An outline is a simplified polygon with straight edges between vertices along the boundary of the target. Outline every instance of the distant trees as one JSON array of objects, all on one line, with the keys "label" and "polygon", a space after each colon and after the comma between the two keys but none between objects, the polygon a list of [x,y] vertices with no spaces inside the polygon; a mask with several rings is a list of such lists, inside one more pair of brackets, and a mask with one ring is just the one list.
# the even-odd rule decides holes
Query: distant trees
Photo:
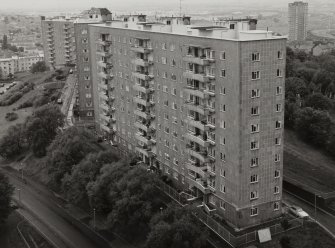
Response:
[{"label": "distant trees", "polygon": [[3,158],[8,159],[9,159],[13,158],[19,154],[24,150],[25,146],[25,137],[23,128],[22,124],[17,124],[15,125],[10,127],[7,132],[5,136],[0,140],[0,154]]},{"label": "distant trees", "polygon": [[8,40],[7,35],[3,35],[2,44],[2,49],[5,50],[8,48]]},{"label": "distant trees", "polygon": [[32,65],[31,70],[32,73],[34,73],[48,71],[49,69],[46,65],[44,61],[40,61],[36,62],[36,63]]},{"label": "distant trees", "polygon": [[313,109],[320,110],[329,110],[332,108],[332,104],[331,100],[322,94],[320,93],[314,93],[316,94],[312,94],[307,97],[305,102],[305,106],[315,108]]},{"label": "distant trees", "polygon": [[10,184],[8,178],[6,177],[0,171],[0,224],[4,223],[8,216],[10,214],[12,210],[11,205],[12,196],[14,191],[14,187],[11,185]]}]

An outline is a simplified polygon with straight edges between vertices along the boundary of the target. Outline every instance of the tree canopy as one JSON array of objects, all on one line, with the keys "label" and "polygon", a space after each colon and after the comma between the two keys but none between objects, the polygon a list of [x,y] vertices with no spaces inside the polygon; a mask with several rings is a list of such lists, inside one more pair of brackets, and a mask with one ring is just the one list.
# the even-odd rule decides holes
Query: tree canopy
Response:
[{"label": "tree canopy", "polygon": [[12,196],[14,191],[14,187],[10,184],[8,179],[5,175],[0,172],[0,224],[4,222],[7,218],[9,214],[10,214],[12,210],[11,205]]}]

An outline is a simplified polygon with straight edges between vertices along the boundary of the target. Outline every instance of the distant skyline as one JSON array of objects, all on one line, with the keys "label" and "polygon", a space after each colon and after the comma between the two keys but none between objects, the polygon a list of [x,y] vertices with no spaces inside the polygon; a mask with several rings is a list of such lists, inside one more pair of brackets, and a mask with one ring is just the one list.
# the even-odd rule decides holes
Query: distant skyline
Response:
[{"label": "distant skyline", "polygon": [[[159,9],[163,8],[169,10],[179,10],[179,0],[170,0],[166,1],[158,0],[126,0],[122,1],[116,0],[26,0],[16,1],[0,0],[1,10],[43,10],[53,10],[57,11],[70,10],[68,11],[86,9],[92,7],[106,7],[113,11],[113,9],[117,11],[130,11],[128,12],[139,10],[139,11]],[[199,8],[203,7],[204,9],[222,6],[222,12],[226,8],[232,8],[245,7],[249,6],[254,9],[258,7],[261,11],[263,7],[270,8],[286,8],[288,3],[294,1],[284,0],[205,0],[182,0],[182,5],[186,12],[193,11],[192,6],[198,9]],[[322,2],[325,3],[332,3],[334,0],[308,0],[309,4],[311,5]]]}]

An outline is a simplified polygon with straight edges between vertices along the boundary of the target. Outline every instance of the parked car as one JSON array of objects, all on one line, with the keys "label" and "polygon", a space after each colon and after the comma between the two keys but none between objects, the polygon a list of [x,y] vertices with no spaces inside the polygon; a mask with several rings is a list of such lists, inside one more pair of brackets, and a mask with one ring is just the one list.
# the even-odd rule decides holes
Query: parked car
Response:
[{"label": "parked car", "polygon": [[308,213],[305,212],[301,207],[295,206],[291,206],[290,208],[289,206],[289,211],[294,215],[300,218],[303,218],[304,219],[309,217]]}]

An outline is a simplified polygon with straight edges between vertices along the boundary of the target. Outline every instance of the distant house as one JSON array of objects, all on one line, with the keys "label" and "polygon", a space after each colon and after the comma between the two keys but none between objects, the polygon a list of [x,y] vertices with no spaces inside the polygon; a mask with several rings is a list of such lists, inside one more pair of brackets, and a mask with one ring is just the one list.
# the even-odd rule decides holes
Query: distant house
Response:
[{"label": "distant house", "polygon": [[319,56],[321,55],[329,52],[333,49],[335,49],[335,47],[333,43],[329,43],[325,44],[320,44],[312,48],[312,54],[315,56]]}]

